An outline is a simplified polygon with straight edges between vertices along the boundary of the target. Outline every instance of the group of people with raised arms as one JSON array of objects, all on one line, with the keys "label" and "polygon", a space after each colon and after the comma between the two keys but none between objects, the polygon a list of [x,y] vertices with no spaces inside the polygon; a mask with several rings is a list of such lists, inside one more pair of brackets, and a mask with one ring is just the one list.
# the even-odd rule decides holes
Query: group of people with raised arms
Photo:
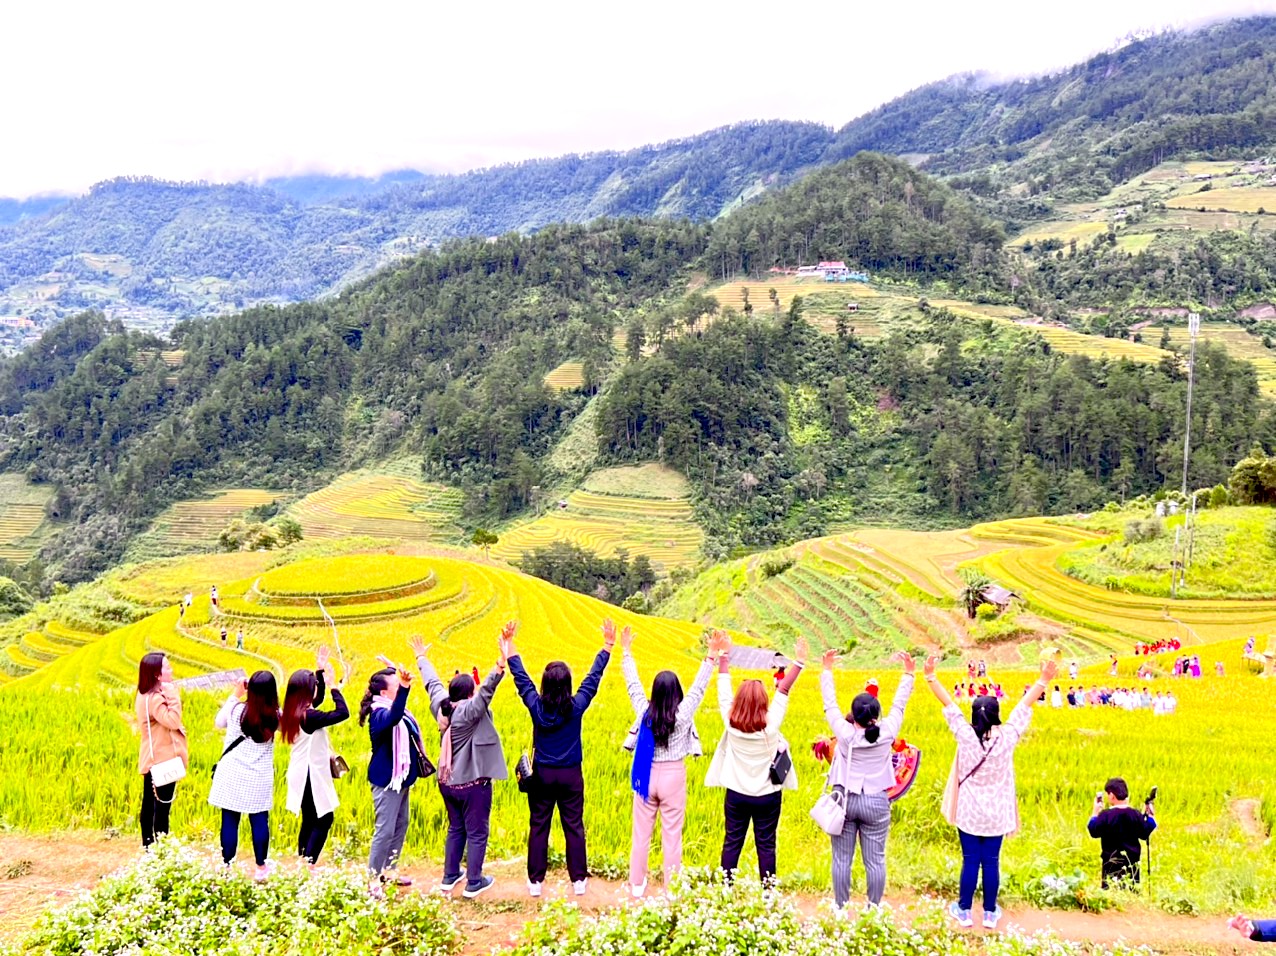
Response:
[{"label": "group of people with raised arms", "polygon": [[[444,687],[422,638],[411,640],[417,672],[391,661],[372,675],[358,709],[359,722],[368,728],[371,755],[367,772],[375,818],[368,863],[374,894],[387,882],[411,883],[397,873],[410,817],[410,796],[417,781],[434,774],[449,818],[440,888],[476,898],[494,883],[484,871],[494,784],[511,775],[490,706],[508,669],[532,724],[533,750],[519,787],[528,795],[527,885],[530,896],[540,897],[547,869],[549,834],[555,810],[565,833],[567,871],[577,895],[586,893],[588,877],[582,725],[619,641],[625,683],[635,716],[623,743],[632,756],[632,838],[628,885],[634,898],[645,895],[650,840],[659,818],[666,888],[680,869],[688,783],[686,758],[704,753],[694,717],[717,671],[717,699],[724,726],[703,783],[724,790],[721,869],[734,873],[751,827],[762,879],[774,878],[783,793],[798,787],[790,747],[781,732],[791,691],[807,666],[807,642],[798,640],[793,660],[772,695],[763,680],[747,679],[734,688],[730,672],[731,641],[724,631],[713,631],[695,680],[686,692],[674,671],[660,670],[648,689],[640,680],[632,632],[607,620],[590,671],[574,690],[571,668],[560,660],[545,665],[538,688],[528,673],[516,645],[517,623],[508,623],[499,635],[497,661],[480,684],[473,674],[457,672]],[[259,670],[236,688],[215,717],[225,737],[208,800],[222,810],[222,860],[235,859],[241,818],[248,815],[258,880],[270,875],[269,846],[276,735],[290,746],[286,809],[301,816],[297,853],[313,867],[321,854],[339,804],[327,728],[350,717],[325,647],[320,649],[315,668],[293,672],[281,707],[273,673]],[[1000,844],[1018,828],[1013,754],[1057,665],[1050,660],[1003,723],[997,697],[977,696],[968,719],[935,677],[936,657],[923,667],[924,681],[940,703],[958,747],[942,805],[944,816],[958,831],[963,857],[959,897],[949,911],[962,926],[970,926],[975,889],[982,872],[985,927],[997,926]],[[886,845],[891,821],[892,745],[899,736],[914,686],[916,663],[904,651],[895,656],[905,669],[886,717],[875,694],[860,693],[845,712],[837,701],[833,675],[838,653],[823,654],[820,698],[836,744],[827,783],[845,811],[841,826],[830,830],[834,899],[840,908],[850,900],[850,871],[857,848],[864,862],[869,903],[880,903],[886,885]],[[155,786],[149,771],[162,760],[188,757],[180,703],[164,654],[147,654],[139,669],[137,716],[143,727],[141,751],[143,843],[166,831],[173,789]],[[426,747],[423,725],[407,704],[416,682],[423,682],[439,745]],[[426,751],[438,752],[437,767]]]}]

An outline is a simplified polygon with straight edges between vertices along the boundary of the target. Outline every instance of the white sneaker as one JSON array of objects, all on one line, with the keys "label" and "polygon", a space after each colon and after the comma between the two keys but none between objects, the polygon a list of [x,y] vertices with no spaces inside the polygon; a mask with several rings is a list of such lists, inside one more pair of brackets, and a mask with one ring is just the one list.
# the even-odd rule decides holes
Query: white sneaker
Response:
[{"label": "white sneaker", "polygon": [[533,898],[539,898],[542,894],[542,883],[529,881],[527,885],[528,887],[529,896]]},{"label": "white sneaker", "polygon": [[576,896],[582,896],[586,893],[588,881],[587,878],[573,883],[574,891]]},{"label": "white sneaker", "polygon": [[[644,878],[643,882],[639,885],[636,886],[631,884],[629,888],[632,896],[635,899],[640,899],[644,896],[647,885],[647,880]],[[577,893],[582,892],[584,891],[582,890]]]},{"label": "white sneaker", "polygon": [[999,906],[990,912],[986,910],[983,915],[983,926],[987,929],[996,929],[1002,916],[1002,911]]},{"label": "white sneaker", "polygon": [[275,867],[273,862],[267,861],[264,865],[257,867],[254,874],[254,882],[265,882],[274,871]]}]

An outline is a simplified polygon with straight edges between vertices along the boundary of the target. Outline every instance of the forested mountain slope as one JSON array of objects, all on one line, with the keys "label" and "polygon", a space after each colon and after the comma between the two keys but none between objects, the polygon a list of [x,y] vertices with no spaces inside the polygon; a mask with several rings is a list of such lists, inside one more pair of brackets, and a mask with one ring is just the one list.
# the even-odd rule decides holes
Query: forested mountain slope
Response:
[{"label": "forested mountain slope", "polygon": [[109,181],[46,214],[0,230],[0,311],[45,313],[95,306],[121,308],[142,318],[220,313],[260,301],[295,301],[323,294],[392,260],[448,238],[534,230],[556,222],[586,222],[601,216],[715,217],[765,187],[781,184],[818,161],[832,139],[831,129],[811,123],[761,122],[732,126],[685,139],[624,152],[608,152],[531,161],[452,176],[399,174],[387,177],[380,190],[367,181],[307,176],[260,186],[169,183],[146,178]]},{"label": "forested mountain slope", "polygon": [[[170,502],[217,486],[311,490],[338,472],[399,452],[422,457],[427,476],[461,488],[469,523],[498,521],[527,507],[532,490],[559,478],[551,453],[595,393],[591,429],[600,464],[658,460],[687,473],[710,555],[810,536],[839,520],[947,523],[1003,514],[1092,507],[1111,497],[1159,488],[1178,468],[1185,375],[1171,352],[1158,367],[1062,357],[1032,333],[924,307],[881,339],[823,335],[803,319],[801,298],[742,314],[720,310],[696,287],[718,257],[719,228],[676,220],[599,220],[590,226],[550,226],[532,235],[456,241],[390,268],[328,300],[184,322],[167,341],[129,331],[92,313],[61,324],[28,352],[0,365],[0,471],[19,471],[54,488],[49,507],[69,523],[42,554],[52,576],[78,580],[112,563],[146,522]],[[855,239],[857,254],[919,280],[976,288],[999,281],[999,231],[951,190],[893,159],[865,155],[820,174],[820,191],[851,198],[820,215],[821,242]],[[1206,345],[1198,350],[1192,481],[1214,485],[1256,441],[1276,437],[1252,367]],[[769,235],[768,211],[803,205],[801,183],[760,203],[746,235]],[[871,193],[893,208],[893,228],[862,230],[857,198]],[[583,386],[562,391],[547,386],[545,375],[567,360],[582,363]],[[920,240],[933,254],[910,260]]]},{"label": "forested mountain slope", "polygon": [[861,150],[927,155],[923,168],[937,174],[969,174],[960,181],[990,196],[1014,188],[1029,195],[1047,194],[1055,199],[1092,198],[1124,180],[1175,156],[1237,157],[1276,148],[1276,16],[1228,21],[1188,33],[1169,32],[1136,41],[1052,75],[997,83],[982,75],[960,76],[922,87],[846,124],[825,159],[845,158]]}]

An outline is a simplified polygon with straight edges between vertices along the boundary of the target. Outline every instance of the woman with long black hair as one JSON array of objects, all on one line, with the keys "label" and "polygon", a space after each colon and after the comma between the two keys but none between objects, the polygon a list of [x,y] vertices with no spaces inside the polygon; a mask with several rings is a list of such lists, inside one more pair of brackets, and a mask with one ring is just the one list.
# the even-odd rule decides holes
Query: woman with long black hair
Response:
[{"label": "woman with long black hair", "polygon": [[654,676],[650,700],[645,693],[632,652],[632,629],[625,627],[618,638],[622,648],[622,669],[630,699],[637,718],[623,746],[634,753],[631,783],[634,793],[629,885],[632,896],[639,899],[646,890],[650,844],[656,818],[660,816],[664,882],[668,891],[682,863],[682,839],[687,797],[685,757],[703,755],[693,717],[704,697],[718,657],[726,643],[726,632],[714,631],[708,643],[708,655],[702,663],[690,690],[685,695],[677,673],[664,669]]},{"label": "woman with long black hair", "polygon": [[420,725],[406,706],[414,676],[405,667],[387,667],[373,674],[360,705],[359,723],[368,725],[372,752],[368,772],[374,808],[375,824],[369,855],[369,869],[374,881],[371,889],[379,896],[384,882],[390,881],[401,886],[411,885],[411,879],[394,875],[401,857],[409,819],[409,799],[412,787],[426,770]]},{"label": "woman with long black hair", "polygon": [[544,669],[539,694],[514,646],[512,631],[506,642],[507,663],[520,696],[532,718],[534,751],[533,782],[529,793],[528,887],[530,896],[539,898],[548,866],[549,833],[556,807],[565,837],[568,872],[577,896],[586,893],[588,873],[586,839],[583,817],[585,789],[582,768],[581,720],[596,694],[616,640],[615,624],[609,620],[603,622],[604,645],[576,693],[572,693],[572,674],[566,662],[552,661]]},{"label": "woman with long black hair", "polygon": [[943,715],[957,743],[956,753],[940,809],[946,820],[957,828],[963,860],[959,883],[959,899],[950,905],[949,913],[963,928],[973,926],[973,900],[981,872],[983,880],[983,927],[995,930],[1003,912],[997,904],[1000,882],[999,858],[1004,838],[1020,829],[1014,769],[1014,753],[1030,722],[1033,708],[1057,673],[1057,663],[1052,658],[1043,662],[1039,679],[1025,690],[1024,696],[1011,711],[1003,726],[998,699],[990,696],[975,698],[969,722],[934,676],[938,658],[931,655],[924,665],[925,681],[943,708]]},{"label": "woman with long black hair", "polygon": [[165,654],[153,652],[145,655],[140,662],[135,711],[141,733],[139,772],[142,776],[142,793],[140,823],[143,847],[149,846],[157,836],[168,833],[171,807],[175,798],[176,782],[156,786],[151,773],[153,767],[179,757],[185,767],[188,763],[188,744],[183,724],[181,700],[173,684],[172,666]]},{"label": "woman with long black hair", "polygon": [[209,802],[222,810],[221,843],[224,863],[230,864],[236,856],[240,821],[243,813],[249,816],[256,867],[254,879],[264,881],[274,867],[268,863],[269,839],[269,813],[273,798],[274,766],[273,762],[274,740],[280,721],[279,703],[276,679],[271,671],[259,670],[244,682],[228,697],[215,719],[215,726],[226,731],[222,755],[215,768]]},{"label": "woman with long black hair", "polygon": [[[298,853],[313,869],[328,837],[339,801],[333,781],[331,764],[332,752],[326,728],[348,720],[349,712],[325,645],[318,649],[316,670],[297,670],[289,678],[280,720],[280,735],[291,748],[287,779],[286,809],[302,818],[298,838]],[[320,710],[329,687],[333,706],[328,711]]]}]

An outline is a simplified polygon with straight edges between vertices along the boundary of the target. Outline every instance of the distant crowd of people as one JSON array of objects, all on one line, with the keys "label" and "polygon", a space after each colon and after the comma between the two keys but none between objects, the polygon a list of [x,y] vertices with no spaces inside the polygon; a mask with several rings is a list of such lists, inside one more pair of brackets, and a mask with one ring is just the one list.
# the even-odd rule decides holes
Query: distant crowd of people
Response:
[{"label": "distant crowd of people", "polygon": [[1177,652],[1182,646],[1180,641],[1176,637],[1152,642],[1141,642],[1135,644],[1135,656],[1146,656],[1168,652]]},{"label": "distant crowd of people", "polygon": [[1117,707],[1129,711],[1149,708],[1156,714],[1173,714],[1177,709],[1177,700],[1170,691],[1153,693],[1146,686],[1141,689],[1133,688],[1121,688],[1069,686],[1065,695],[1060,685],[1055,684],[1051,693],[1050,704],[1055,708],[1075,708],[1105,706]]}]

